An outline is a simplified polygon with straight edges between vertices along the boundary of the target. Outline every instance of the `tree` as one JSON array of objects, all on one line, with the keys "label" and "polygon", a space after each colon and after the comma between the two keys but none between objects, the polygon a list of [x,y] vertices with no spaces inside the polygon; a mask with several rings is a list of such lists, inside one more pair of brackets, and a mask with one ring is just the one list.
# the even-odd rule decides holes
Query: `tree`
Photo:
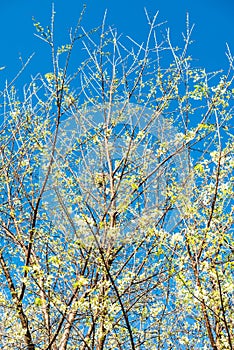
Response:
[{"label": "tree", "polygon": [[[207,73],[204,69],[193,67],[193,59],[187,54],[192,32],[188,19],[183,49],[173,47],[168,31],[160,40],[156,15],[149,23],[149,33],[145,44],[139,44],[131,39],[129,43],[119,37],[116,29],[105,27],[105,18],[100,28],[87,32],[81,26],[81,17],[75,30],[70,33],[70,42],[57,49],[54,40],[54,11],[51,27],[46,29],[35,21],[38,36],[51,47],[53,70],[44,76],[38,74],[24,87],[23,94],[18,92],[14,85],[7,86],[2,94],[1,157],[1,232],[1,333],[1,348],[57,350],[76,349],[233,349],[232,275],[233,229],[233,136],[232,132],[233,72],[233,59],[228,49],[227,55],[230,65],[227,73]],[[69,74],[69,62],[76,43],[82,41],[87,55],[80,67]]]}]

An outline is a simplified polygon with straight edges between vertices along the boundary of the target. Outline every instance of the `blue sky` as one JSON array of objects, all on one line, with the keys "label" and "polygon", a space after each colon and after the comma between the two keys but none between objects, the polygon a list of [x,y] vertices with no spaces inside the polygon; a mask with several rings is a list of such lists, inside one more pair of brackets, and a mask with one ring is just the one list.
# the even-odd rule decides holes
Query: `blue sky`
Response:
[{"label": "blue sky", "polygon": [[[151,17],[159,9],[159,21],[167,21],[166,27],[170,27],[173,43],[178,43],[181,39],[181,34],[185,29],[186,12],[190,12],[190,22],[195,24],[193,35],[194,42],[191,48],[191,52],[198,65],[206,67],[208,71],[217,70],[228,65],[225,57],[226,43],[227,41],[234,54],[234,0],[226,0],[153,0],[86,0],[87,9],[83,24],[87,28],[98,26],[102,20],[105,9],[108,9],[108,23],[118,28],[119,33],[131,35],[136,41],[144,41],[147,30],[147,23],[144,12],[144,7],[146,7]],[[6,66],[5,71],[0,71],[0,84],[2,85],[6,77],[10,80],[14,76],[21,66],[19,54],[25,62],[27,58],[32,52],[36,52],[28,71],[34,73],[41,71],[45,73],[48,69],[48,56],[49,52],[45,45],[33,35],[34,29],[32,23],[33,16],[44,25],[50,24],[51,8],[52,0],[0,0],[0,29],[2,34],[0,40],[1,45],[0,66]],[[80,0],[55,0],[57,38],[62,42],[67,43],[68,29],[76,23],[84,2]]]}]

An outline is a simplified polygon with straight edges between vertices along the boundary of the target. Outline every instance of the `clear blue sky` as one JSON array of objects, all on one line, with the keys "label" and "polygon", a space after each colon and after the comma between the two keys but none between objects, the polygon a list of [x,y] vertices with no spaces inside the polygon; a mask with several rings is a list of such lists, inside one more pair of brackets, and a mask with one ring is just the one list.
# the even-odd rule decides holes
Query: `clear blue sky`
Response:
[{"label": "clear blue sky", "polygon": [[[120,33],[128,34],[138,41],[144,40],[147,29],[147,23],[144,12],[145,6],[151,16],[159,9],[159,21],[167,21],[166,27],[170,27],[174,44],[181,40],[181,34],[185,29],[186,11],[190,13],[190,22],[196,24],[193,35],[194,43],[191,50],[193,57],[197,59],[198,65],[203,66],[209,70],[217,70],[227,65],[225,54],[225,43],[228,42],[234,54],[234,0],[122,0],[86,0],[87,10],[83,23],[86,28],[91,28],[100,24],[104,11],[108,8],[108,24],[113,24]],[[10,81],[21,65],[18,54],[25,60],[31,53],[35,52],[35,56],[29,69],[34,73],[41,71],[45,73],[47,69],[48,51],[43,43],[33,35],[34,29],[32,23],[33,16],[44,25],[50,24],[51,8],[52,0],[0,0],[0,27],[1,35],[0,40],[1,44],[0,67],[5,65],[7,70],[0,72],[0,82],[1,86],[7,76]],[[68,42],[65,38],[70,26],[74,26],[84,3],[82,0],[55,0],[57,36],[61,42]]]}]

